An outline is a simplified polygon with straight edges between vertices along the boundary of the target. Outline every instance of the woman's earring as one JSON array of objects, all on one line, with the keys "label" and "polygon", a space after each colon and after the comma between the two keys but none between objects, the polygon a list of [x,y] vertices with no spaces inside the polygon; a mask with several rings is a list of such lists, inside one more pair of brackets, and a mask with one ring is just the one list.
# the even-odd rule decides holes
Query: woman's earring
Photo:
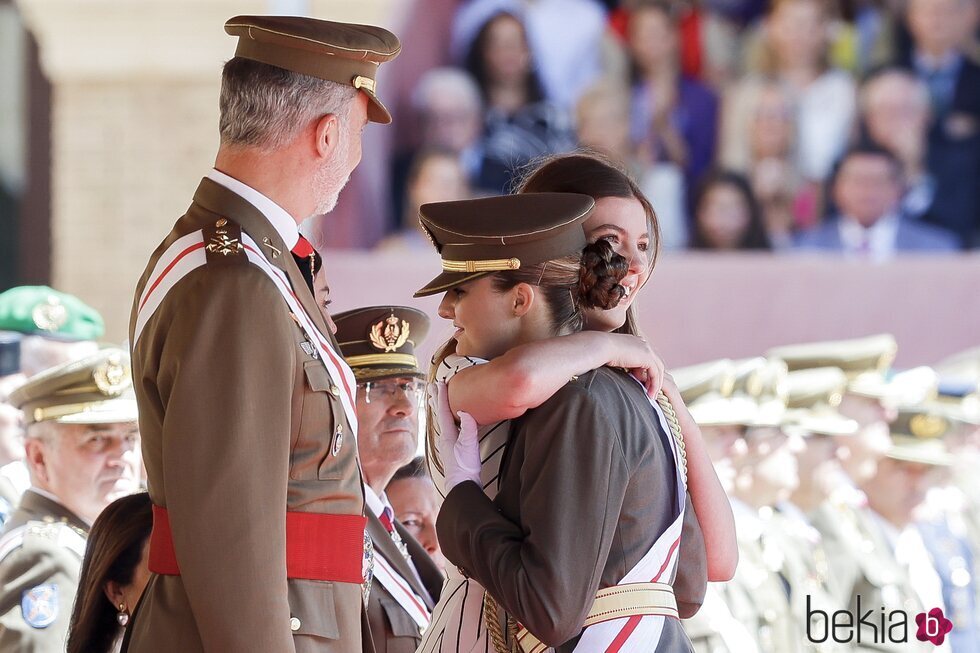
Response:
[{"label": "woman's earring", "polygon": [[126,605],[123,603],[119,603],[119,610],[117,614],[117,621],[119,625],[124,627],[129,623],[130,616],[126,609]]}]

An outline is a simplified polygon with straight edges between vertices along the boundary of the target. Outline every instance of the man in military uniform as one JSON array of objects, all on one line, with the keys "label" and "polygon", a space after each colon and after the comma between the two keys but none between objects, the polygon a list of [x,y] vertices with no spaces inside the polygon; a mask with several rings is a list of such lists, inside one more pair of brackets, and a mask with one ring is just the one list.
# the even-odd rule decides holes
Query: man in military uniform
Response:
[{"label": "man in military uniform", "polygon": [[376,653],[414,653],[421,640],[421,632],[427,625],[444,578],[427,553],[394,517],[393,509],[385,494],[385,488],[397,470],[413,459],[418,446],[419,429],[418,418],[425,394],[425,384],[414,351],[428,331],[429,321],[425,314],[415,309],[397,306],[377,306],[358,309],[334,315],[339,345],[358,382],[357,411],[359,425],[358,448],[365,486],[365,498],[368,509],[368,530],[373,540],[375,555],[375,572],[368,607],[368,616]]},{"label": "man in military uniform", "polygon": [[120,349],[107,349],[82,360],[57,367],[33,377],[11,395],[12,402],[23,410],[27,423],[26,449],[31,483],[0,537],[0,650],[7,652],[63,652],[89,526],[104,507],[114,500],[139,488],[139,439],[135,399],[132,394],[128,355]]},{"label": "man in military uniform", "polygon": [[[847,375],[848,384],[838,408],[842,415],[857,422],[858,428],[855,434],[838,436],[846,472],[831,497],[810,514],[811,521],[820,532],[838,597],[854,615],[884,608],[886,614],[902,609],[913,618],[922,608],[905,567],[898,561],[863,488],[878,472],[878,466],[892,447],[888,424],[895,416],[894,400],[922,392],[919,371],[887,378],[886,374],[898,350],[893,336],[885,334],[860,339],[791,345],[770,350],[769,355],[785,361],[791,371],[831,366],[838,367]],[[862,621],[856,621],[854,639],[858,649],[906,651],[931,648],[915,640],[913,629],[909,643],[887,642],[881,629]]]},{"label": "man in military uniform", "polygon": [[[730,497],[734,489],[735,460],[745,454],[744,425],[754,417],[753,407],[742,395],[729,402],[735,385],[736,367],[732,360],[725,359],[672,370],[672,375],[692,416],[701,428],[706,448],[725,491]],[[693,616],[683,620],[683,625],[697,653],[755,653],[759,651],[757,619],[745,619],[751,595],[734,580],[724,584],[709,584],[701,609]],[[745,564],[741,541],[739,569]],[[733,614],[733,607],[739,609],[739,615]]]},{"label": "man in military uniform", "polygon": [[372,559],[365,530],[364,497],[356,454],[355,378],[343,360],[312,289],[320,258],[297,229],[304,219],[330,211],[361,155],[361,134],[368,121],[390,123],[390,116],[375,93],[378,66],[399,53],[399,41],[385,29],[298,17],[238,16],[225,23],[226,32],[239,38],[236,56],[224,65],[221,90],[220,145],[214,168],[198,186],[192,205],[151,257],[136,290],[130,330],[149,490],[155,509],[149,556],[151,578],[130,630],[129,651],[345,652],[371,649],[364,616]]}]

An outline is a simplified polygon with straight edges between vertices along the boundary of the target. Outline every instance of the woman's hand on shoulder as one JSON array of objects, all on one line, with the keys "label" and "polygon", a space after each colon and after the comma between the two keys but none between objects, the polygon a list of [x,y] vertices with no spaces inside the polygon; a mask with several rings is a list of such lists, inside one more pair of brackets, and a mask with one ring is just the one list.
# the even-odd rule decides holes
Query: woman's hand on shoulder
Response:
[{"label": "woman's hand on shoulder", "polygon": [[646,389],[647,394],[651,397],[656,397],[662,388],[666,371],[663,361],[650,344],[640,337],[626,334],[601,334],[607,338],[610,346],[609,359],[606,364],[612,367],[626,368]]}]

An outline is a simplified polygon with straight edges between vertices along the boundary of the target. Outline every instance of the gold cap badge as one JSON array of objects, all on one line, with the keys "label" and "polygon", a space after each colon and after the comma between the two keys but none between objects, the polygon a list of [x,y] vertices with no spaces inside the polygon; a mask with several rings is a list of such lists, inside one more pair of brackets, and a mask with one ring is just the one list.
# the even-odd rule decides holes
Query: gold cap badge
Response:
[{"label": "gold cap badge", "polygon": [[43,331],[54,332],[61,328],[68,321],[68,311],[57,296],[50,295],[45,302],[38,304],[32,311],[32,318],[35,325]]},{"label": "gold cap badge", "polygon": [[112,356],[93,370],[93,379],[97,387],[102,394],[112,397],[119,396],[130,384],[129,375],[129,371],[118,356]]},{"label": "gold cap badge", "polygon": [[388,317],[372,325],[369,334],[369,339],[372,346],[385,352],[393,352],[403,346],[409,337],[410,325],[406,320],[399,320],[393,313]]}]

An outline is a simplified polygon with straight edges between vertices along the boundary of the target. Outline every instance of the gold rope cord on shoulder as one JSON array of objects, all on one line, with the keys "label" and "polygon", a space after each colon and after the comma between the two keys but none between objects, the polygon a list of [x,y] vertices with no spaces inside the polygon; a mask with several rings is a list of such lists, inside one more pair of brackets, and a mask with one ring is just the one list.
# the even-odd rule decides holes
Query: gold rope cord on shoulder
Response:
[{"label": "gold rope cord on shoulder", "polygon": [[658,404],[663,411],[672,435],[677,445],[680,459],[681,474],[685,490],[687,490],[687,462],[686,447],[680,425],[675,411],[669,400],[661,390],[656,399]]},{"label": "gold rope cord on shoulder", "polygon": [[503,631],[503,626],[500,622],[497,603],[488,591],[485,591],[483,605],[484,621],[490,638],[497,653],[520,653],[517,641],[518,628],[516,623],[508,614],[504,613],[504,619],[506,623],[507,635]]},{"label": "gold rope cord on shoulder", "polygon": [[457,261],[459,260],[442,260],[442,269],[447,272],[464,272],[469,273],[478,272],[512,270],[519,269],[521,264],[520,260],[516,258],[510,258],[508,259],[497,259],[477,261],[471,260]]}]

